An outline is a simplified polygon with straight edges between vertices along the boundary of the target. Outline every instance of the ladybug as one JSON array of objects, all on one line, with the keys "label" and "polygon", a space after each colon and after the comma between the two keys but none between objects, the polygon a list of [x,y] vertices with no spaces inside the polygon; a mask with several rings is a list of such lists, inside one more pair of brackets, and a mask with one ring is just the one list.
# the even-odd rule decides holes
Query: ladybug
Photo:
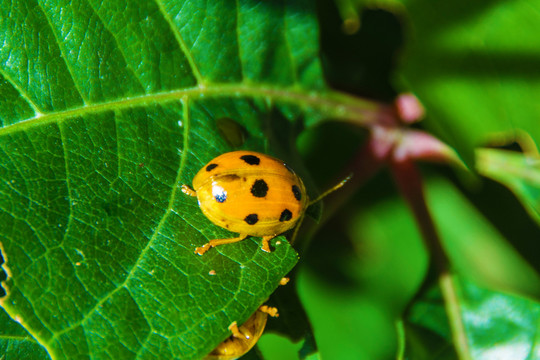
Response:
[{"label": "ladybug", "polygon": [[[227,327],[232,334],[215,348],[215,349],[203,359],[207,360],[234,360],[241,357],[254,347],[263,333],[269,315],[272,317],[279,317],[278,309],[267,305],[263,305],[240,326],[238,326],[236,320]],[[289,282],[289,278],[283,277],[278,284],[284,286]]]},{"label": "ladybug", "polygon": [[303,216],[308,206],[319,200],[330,192],[342,186],[348,178],[313,201],[309,201],[304,184],[298,175],[283,161],[265,154],[249,151],[236,151],[223,154],[213,159],[196,174],[193,180],[193,189],[186,185],[182,185],[182,190],[185,194],[197,197],[199,206],[206,217],[216,225],[239,234],[236,238],[224,239],[215,239],[195,249],[195,253],[201,255],[214,246],[241,241],[249,236],[262,237],[262,250],[270,252],[269,241],[278,235],[294,227]]},{"label": "ladybug", "polygon": [[263,305],[239,327],[235,321],[228,327],[232,334],[215,348],[212,352],[205,357],[205,360],[234,360],[239,358],[245,354],[255,346],[259,339],[261,337],[267,322],[268,315],[275,317],[279,316],[276,308]]}]

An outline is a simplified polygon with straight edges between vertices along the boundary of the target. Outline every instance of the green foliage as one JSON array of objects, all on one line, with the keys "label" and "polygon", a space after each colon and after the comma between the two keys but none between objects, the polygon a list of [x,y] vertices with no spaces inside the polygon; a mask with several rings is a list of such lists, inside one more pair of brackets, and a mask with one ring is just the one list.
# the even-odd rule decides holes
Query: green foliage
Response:
[{"label": "green foliage", "polygon": [[461,0],[434,5],[431,1],[403,1],[409,21],[408,41],[405,49],[407,61],[403,62],[402,74],[405,81],[429,109],[430,115],[425,124],[435,130],[471,160],[474,146],[487,143],[500,133],[514,134],[519,131],[525,131],[538,143],[540,142],[539,109],[533,105],[540,85],[538,79],[540,71],[535,65],[540,56],[540,49],[537,45],[534,34],[539,30],[538,13],[538,2],[522,0],[508,2],[502,1],[472,2]]},{"label": "green foliage", "polygon": [[[482,2],[377,1],[384,9],[361,10],[355,6],[374,2],[351,0],[321,1],[297,0],[268,1],[256,0],[68,1],[0,0],[0,250],[4,260],[0,274],[0,359],[201,359],[230,334],[228,327],[234,320],[241,324],[265,301],[278,307],[281,315],[267,324],[272,333],[262,336],[260,349],[249,352],[245,359],[440,359],[532,359],[538,351],[539,246],[538,105],[538,1]],[[350,201],[340,211],[329,205],[321,217],[325,225],[318,233],[301,233],[294,250],[284,233],[272,241],[273,253],[263,253],[257,237],[213,249],[201,257],[193,250],[211,239],[235,236],[216,226],[201,213],[196,200],[180,192],[204,164],[219,154],[240,148],[269,153],[286,160],[301,174],[312,196],[336,181],[351,162],[357,167],[352,183],[335,194]],[[359,173],[358,147],[371,135],[361,129],[397,120],[389,105],[357,97],[368,94],[387,100],[395,95],[388,72],[393,65],[399,89],[414,91],[427,110],[426,128],[454,147],[472,170],[509,188],[462,174],[458,181],[451,172],[432,167],[424,168],[428,208],[450,262],[455,296],[449,301],[444,285],[433,286],[439,274],[433,264],[433,249],[425,247],[415,217],[384,173],[357,190],[366,173]],[[506,145],[515,141],[525,152],[478,148],[481,144]],[[301,261],[289,285],[276,291],[279,281],[293,270],[300,256]],[[403,33],[404,51],[396,67],[394,55]],[[456,344],[459,337],[467,339],[465,348]],[[320,207],[308,212],[317,219]],[[401,21],[401,33],[391,33]]]},{"label": "green foliage", "polygon": [[[472,358],[484,359],[501,358],[505,359],[534,357],[538,344],[536,333],[540,316],[540,305],[533,300],[512,294],[495,291],[479,287],[464,278],[458,281],[460,292],[459,299],[463,314],[465,328],[469,336],[469,345]],[[407,343],[407,356],[414,359],[451,359],[455,357],[449,346],[440,340],[448,336],[449,330],[444,321],[437,322],[433,319],[443,319],[445,309],[435,303],[441,301],[440,294],[435,290],[431,290],[411,308],[406,325],[414,335]],[[431,334],[418,337],[418,328]],[[432,354],[421,353],[431,346]],[[439,345],[437,349],[432,346],[438,342],[433,337],[439,337]]]}]

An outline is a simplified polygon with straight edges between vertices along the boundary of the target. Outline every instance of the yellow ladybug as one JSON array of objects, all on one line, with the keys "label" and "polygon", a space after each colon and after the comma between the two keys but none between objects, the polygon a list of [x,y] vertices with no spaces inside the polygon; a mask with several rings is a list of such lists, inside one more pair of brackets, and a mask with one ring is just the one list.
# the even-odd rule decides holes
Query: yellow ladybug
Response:
[{"label": "yellow ladybug", "polygon": [[267,322],[268,315],[275,317],[279,316],[276,308],[263,305],[243,324],[239,328],[236,322],[234,322],[228,327],[232,334],[231,336],[217,346],[210,354],[205,357],[205,360],[234,360],[239,358],[245,354],[255,346],[259,339],[261,337]]},{"label": "yellow ladybug", "polygon": [[196,248],[195,253],[202,255],[211,248],[219,245],[237,242],[242,240],[249,236],[262,237],[262,250],[270,252],[269,241],[278,235],[294,227],[302,217],[307,207],[317,201],[328,193],[342,186],[348,178],[315,200],[310,202],[303,183],[299,176],[283,161],[267,155],[250,151],[235,151],[223,154],[213,159],[200,170],[193,179],[193,186],[194,190],[186,185],[182,185],[182,190],[185,194],[197,197],[199,205],[203,213],[210,221],[219,226],[239,234],[237,237],[228,239],[214,239],[200,247]]},{"label": "yellow ladybug", "polygon": [[[238,328],[236,321],[231,324],[228,329],[233,334],[217,346],[210,354],[205,357],[205,360],[234,360],[239,358],[248,352],[257,343],[263,332],[267,321],[268,315],[275,317],[279,316],[277,308],[263,305],[258,308],[259,309]],[[285,277],[280,280],[279,285],[284,286],[289,282],[289,278]]]}]

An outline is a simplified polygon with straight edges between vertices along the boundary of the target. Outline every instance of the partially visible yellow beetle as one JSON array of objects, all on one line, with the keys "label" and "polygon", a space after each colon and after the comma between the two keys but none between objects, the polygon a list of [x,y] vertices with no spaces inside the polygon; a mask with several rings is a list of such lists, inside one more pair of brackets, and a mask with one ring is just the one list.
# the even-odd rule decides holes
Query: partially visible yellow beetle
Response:
[{"label": "partially visible yellow beetle", "polygon": [[[279,316],[277,308],[265,305],[261,305],[254,314],[239,327],[235,321],[228,327],[232,334],[215,348],[210,354],[205,357],[205,360],[234,360],[239,358],[245,354],[255,346],[263,332],[267,321],[268,315],[275,317]],[[284,286],[289,282],[289,278],[285,277],[280,280],[279,285]]]},{"label": "partially visible yellow beetle", "polygon": [[267,155],[250,151],[236,151],[223,154],[213,159],[200,170],[193,179],[193,190],[186,185],[182,185],[182,190],[185,194],[197,197],[199,205],[203,213],[210,221],[219,226],[239,234],[237,237],[228,239],[215,239],[194,250],[197,254],[202,255],[211,248],[219,245],[237,242],[242,240],[249,236],[262,237],[262,250],[270,252],[269,241],[276,236],[294,227],[303,216],[307,207],[332,191],[342,186],[348,178],[313,201],[309,201],[304,184],[298,175],[283,161]]},{"label": "partially visible yellow beetle", "polygon": [[263,332],[267,321],[268,315],[275,317],[279,316],[276,308],[263,305],[243,324],[239,328],[236,322],[234,322],[228,327],[232,334],[231,336],[217,346],[204,360],[234,360],[239,358],[245,354],[255,346]]}]

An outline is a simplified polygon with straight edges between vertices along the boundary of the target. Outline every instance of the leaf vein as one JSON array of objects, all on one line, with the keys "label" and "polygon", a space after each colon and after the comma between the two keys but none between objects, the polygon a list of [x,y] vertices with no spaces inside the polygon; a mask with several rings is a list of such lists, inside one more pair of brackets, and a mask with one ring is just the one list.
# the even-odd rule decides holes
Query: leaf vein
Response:
[{"label": "leaf vein", "polygon": [[288,51],[291,67],[293,78],[293,83],[298,84],[296,85],[301,85],[298,79],[298,67],[296,63],[295,58],[292,53],[292,49],[289,38],[288,33],[289,24],[287,20],[288,16],[287,7],[286,3],[282,5],[284,10],[283,17],[283,28],[284,26],[283,33],[284,41]]},{"label": "leaf vein", "polygon": [[117,48],[123,59],[126,66],[133,75],[134,78],[136,78],[141,87],[142,91],[146,92],[145,87],[140,78],[139,78],[134,70],[127,60],[126,55],[124,51],[125,47],[119,46],[118,40],[114,32],[111,31],[106,25],[103,18],[101,17],[99,13],[92,5],[92,3],[86,0],[88,7],[92,10],[96,17],[101,23],[103,27],[111,36],[115,43]]},{"label": "leaf vein", "polygon": [[37,7],[42,13],[42,14],[46,20],[55,39],[63,61],[70,76],[73,82],[74,86],[77,91],[79,96],[84,104],[88,103],[84,97],[83,98],[83,93],[79,87],[77,83],[76,79],[74,75],[74,71],[71,66],[66,56],[66,51],[61,44],[63,44],[58,37],[54,27],[45,10],[40,3]]},{"label": "leaf vein", "polygon": [[174,23],[167,12],[161,0],[154,0],[160,12],[169,26],[180,48],[186,57],[191,68],[193,72],[194,77],[196,78],[197,82],[200,86],[204,84],[204,79],[194,59],[177,27]]},{"label": "leaf vein", "polygon": [[35,126],[58,122],[75,117],[121,109],[130,108],[152,104],[177,101],[185,96],[201,98],[210,96],[239,98],[243,97],[266,98],[318,109],[322,114],[342,119],[350,119],[361,125],[367,125],[374,121],[395,121],[391,112],[391,107],[382,105],[376,102],[352,96],[335,91],[316,92],[290,87],[281,87],[260,85],[256,86],[241,84],[220,84],[203,88],[199,87],[194,87],[177,90],[113,100],[108,102],[97,103],[51,113],[41,116],[23,120],[15,124],[0,128],[0,136],[19,131],[25,130]]},{"label": "leaf vein", "polygon": [[67,142],[64,130],[61,122],[58,125],[62,147],[64,160],[65,172],[65,182],[68,195],[69,207],[69,213],[67,222],[62,239],[58,246],[62,246],[66,239],[66,237],[72,224],[73,216],[73,200],[74,202],[73,194],[73,190],[70,184],[70,175],[68,163],[68,152],[66,146],[66,142]]},{"label": "leaf vein", "polygon": [[29,94],[25,91],[4,71],[2,67],[0,67],[0,75],[17,90],[20,95],[28,104],[34,111],[37,117],[43,113],[39,106],[30,98]]},{"label": "leaf vein", "polygon": [[240,38],[240,7],[239,0],[236,0],[236,31],[237,48],[239,60],[240,69],[240,73],[243,80],[245,77],[244,70],[244,66]]}]

